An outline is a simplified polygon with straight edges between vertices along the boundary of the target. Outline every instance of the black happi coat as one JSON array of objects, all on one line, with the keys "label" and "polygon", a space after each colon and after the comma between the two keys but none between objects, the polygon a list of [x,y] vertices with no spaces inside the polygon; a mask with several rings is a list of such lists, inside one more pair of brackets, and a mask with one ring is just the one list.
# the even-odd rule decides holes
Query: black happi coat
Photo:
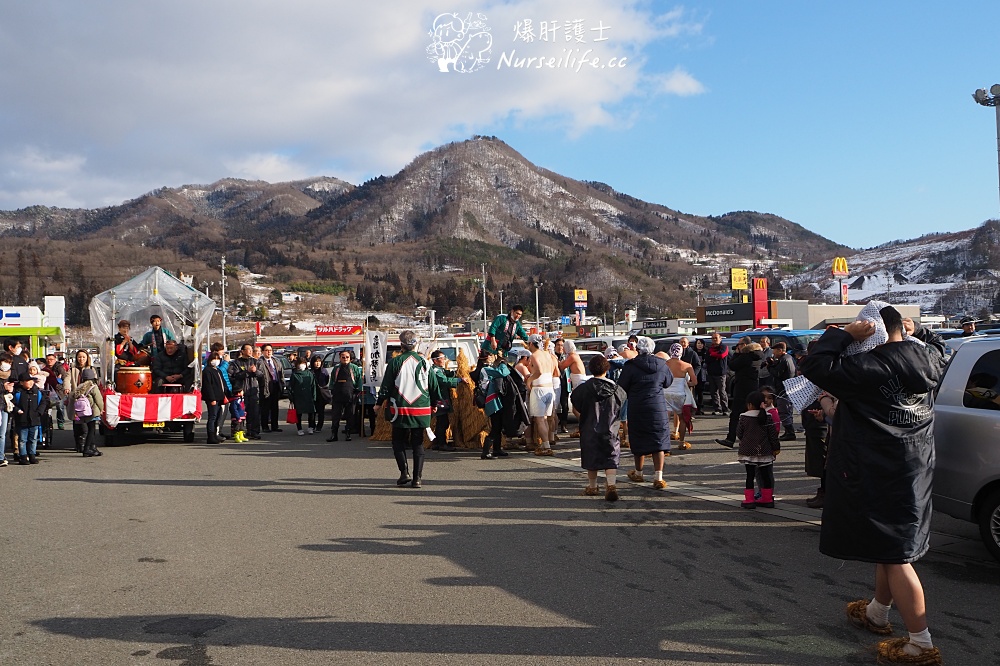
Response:
[{"label": "black happi coat", "polygon": [[674,378],[665,360],[650,354],[641,354],[624,364],[618,383],[627,393],[629,402],[628,407],[629,435],[632,454],[643,455],[670,450],[670,433],[672,429],[672,423],[667,412],[663,389],[669,387]]},{"label": "black happi coat", "polygon": [[943,345],[937,334],[918,328],[914,336],[928,343],[924,346],[905,341],[885,344],[865,353],[844,357],[841,353],[853,342],[852,336],[839,329],[828,329],[801,364],[802,373],[813,382],[840,399],[830,434],[826,476],[826,490],[820,539],[820,552],[839,559],[895,564],[913,562],[928,551],[931,516],[931,491],[934,463],[933,394],[943,370]]}]

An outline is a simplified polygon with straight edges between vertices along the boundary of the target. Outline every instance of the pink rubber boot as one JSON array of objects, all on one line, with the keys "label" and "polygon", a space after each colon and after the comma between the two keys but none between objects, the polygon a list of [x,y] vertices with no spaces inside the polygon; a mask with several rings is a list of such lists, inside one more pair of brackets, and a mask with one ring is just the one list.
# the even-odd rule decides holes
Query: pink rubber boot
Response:
[{"label": "pink rubber boot", "polygon": [[754,489],[744,489],[745,497],[744,502],[741,502],[741,507],[747,509],[755,509],[757,505],[754,499]]},{"label": "pink rubber boot", "polygon": [[773,498],[773,488],[762,488],[761,491],[762,495],[760,500],[756,502],[756,505],[763,508],[774,508],[775,504]]}]

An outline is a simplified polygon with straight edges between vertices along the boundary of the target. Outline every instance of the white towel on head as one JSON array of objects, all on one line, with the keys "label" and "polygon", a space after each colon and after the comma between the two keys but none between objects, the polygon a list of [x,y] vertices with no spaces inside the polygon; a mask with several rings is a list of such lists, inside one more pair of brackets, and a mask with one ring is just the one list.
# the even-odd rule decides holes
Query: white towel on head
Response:
[{"label": "white towel on head", "polygon": [[[865,305],[856,317],[856,321],[871,321],[875,326],[875,332],[864,340],[852,342],[845,350],[842,355],[847,356],[868,352],[876,347],[888,342],[888,334],[880,311],[891,304],[882,301],[872,300]],[[796,411],[800,412],[817,399],[822,392],[820,388],[803,376],[799,376],[784,381],[783,386],[787,396],[792,403]],[[904,329],[904,340],[924,346],[922,341],[907,335]]]}]

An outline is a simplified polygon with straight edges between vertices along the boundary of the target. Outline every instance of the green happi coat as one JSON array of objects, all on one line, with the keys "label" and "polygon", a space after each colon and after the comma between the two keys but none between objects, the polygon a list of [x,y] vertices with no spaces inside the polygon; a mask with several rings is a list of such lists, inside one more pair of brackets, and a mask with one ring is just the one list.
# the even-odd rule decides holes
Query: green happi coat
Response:
[{"label": "green happi coat", "polygon": [[431,363],[413,350],[401,353],[388,362],[377,401],[378,406],[388,401],[384,408],[389,410],[388,415],[395,428],[429,428],[433,402],[441,399],[441,391],[435,374],[430,371]]}]

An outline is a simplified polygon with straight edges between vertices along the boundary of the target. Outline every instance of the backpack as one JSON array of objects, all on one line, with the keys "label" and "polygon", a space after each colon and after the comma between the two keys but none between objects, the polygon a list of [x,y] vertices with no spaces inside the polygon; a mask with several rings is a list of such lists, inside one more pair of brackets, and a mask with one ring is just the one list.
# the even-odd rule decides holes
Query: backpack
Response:
[{"label": "backpack", "polygon": [[85,394],[78,397],[74,400],[74,410],[78,418],[79,417],[88,417],[94,415],[89,397]]}]

